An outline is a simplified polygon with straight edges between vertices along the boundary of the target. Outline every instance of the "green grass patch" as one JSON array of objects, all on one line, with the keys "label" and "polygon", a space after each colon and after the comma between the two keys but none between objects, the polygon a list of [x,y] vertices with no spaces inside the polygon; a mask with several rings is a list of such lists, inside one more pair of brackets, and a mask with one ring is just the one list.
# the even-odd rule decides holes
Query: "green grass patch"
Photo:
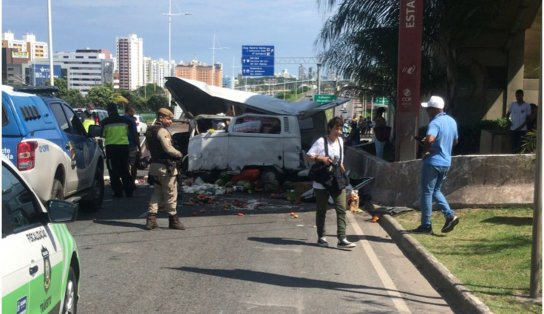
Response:
[{"label": "green grass patch", "polygon": [[[455,210],[461,221],[452,232],[445,234],[439,232],[445,220],[441,212],[433,212],[432,216],[434,235],[413,234],[412,236],[418,241],[444,265],[469,289],[488,306],[495,313],[542,313],[542,305],[533,303],[528,297],[530,284],[530,274],[532,235],[532,222],[533,210],[528,208],[520,209],[467,209]],[[406,229],[412,229],[418,227],[420,220],[420,211],[402,213],[394,218]]]}]

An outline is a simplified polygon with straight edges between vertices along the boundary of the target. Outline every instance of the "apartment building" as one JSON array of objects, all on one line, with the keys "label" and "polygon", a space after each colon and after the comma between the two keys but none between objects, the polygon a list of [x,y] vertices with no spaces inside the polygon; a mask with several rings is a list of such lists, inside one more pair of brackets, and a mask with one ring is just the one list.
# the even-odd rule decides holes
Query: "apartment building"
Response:
[{"label": "apartment building", "polygon": [[113,75],[114,61],[111,52],[106,49],[78,49],[74,52],[58,52],[54,54],[54,62],[66,69],[67,88],[79,90],[85,96],[94,86],[113,83]]},{"label": "apartment building", "polygon": [[175,76],[177,77],[190,79],[207,83],[207,84],[217,86],[222,86],[223,82],[223,71],[222,64],[208,65],[203,64],[197,61],[198,60],[194,60],[189,64],[180,64],[176,65],[175,72]]},{"label": "apartment building", "polygon": [[143,39],[138,37],[136,34],[131,34],[127,37],[118,37],[116,40],[116,45],[117,51],[116,55],[119,78],[119,89],[134,90],[143,85],[145,80],[144,73]]},{"label": "apartment building", "polygon": [[2,48],[9,49],[13,52],[18,52],[17,57],[21,58],[25,57],[31,60],[43,58],[48,58],[48,43],[36,41],[36,36],[30,33],[23,35],[23,39],[15,39],[14,33],[8,31],[3,33],[2,38]]},{"label": "apartment building", "polygon": [[[161,58],[157,60],[156,59],[152,59],[148,57],[144,57],[144,68],[145,84],[156,84],[159,86],[164,86],[165,81],[165,77],[172,76],[169,72],[168,61]],[[173,65],[171,68],[174,69]]]}]

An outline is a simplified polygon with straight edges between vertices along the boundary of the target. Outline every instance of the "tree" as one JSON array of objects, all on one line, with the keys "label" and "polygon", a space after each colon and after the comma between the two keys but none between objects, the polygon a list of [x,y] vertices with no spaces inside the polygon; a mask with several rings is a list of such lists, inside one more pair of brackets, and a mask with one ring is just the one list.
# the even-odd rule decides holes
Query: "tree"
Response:
[{"label": "tree", "polygon": [[147,104],[147,108],[153,112],[157,112],[161,107],[169,107],[168,104],[168,99],[166,96],[160,95],[153,95],[148,99]]},{"label": "tree", "polygon": [[54,85],[58,88],[57,97],[62,99],[73,107],[85,107],[85,99],[79,90],[73,89],[69,89],[67,86],[67,81],[61,78],[55,78]]},{"label": "tree", "polygon": [[92,88],[87,95],[86,99],[87,103],[92,104],[97,108],[106,108],[107,104],[111,103],[115,100],[113,99],[114,94],[113,89],[111,85],[100,85]]},{"label": "tree", "polygon": [[136,96],[142,97],[146,100],[148,100],[151,96],[156,95],[161,95],[165,96],[166,94],[165,90],[156,84],[149,84],[140,87],[134,92]]},{"label": "tree", "polygon": [[[367,0],[363,1],[353,0],[317,0],[319,6],[324,5],[325,10],[336,10],[324,25],[315,44],[321,44],[324,50],[323,57],[323,64],[345,76],[353,77],[361,89],[371,87],[374,93],[379,92],[380,96],[389,94],[392,99],[396,99],[399,4],[399,0]],[[425,0],[422,52],[422,64],[421,87],[422,94],[443,90],[450,105],[455,96],[457,77],[458,53],[461,45],[481,32],[495,21],[496,17],[509,1],[506,0]]]}]

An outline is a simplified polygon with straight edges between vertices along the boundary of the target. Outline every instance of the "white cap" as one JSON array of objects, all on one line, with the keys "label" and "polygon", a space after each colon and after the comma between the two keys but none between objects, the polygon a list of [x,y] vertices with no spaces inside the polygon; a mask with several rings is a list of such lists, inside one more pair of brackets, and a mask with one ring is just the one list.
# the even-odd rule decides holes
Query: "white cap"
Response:
[{"label": "white cap", "polygon": [[428,102],[421,103],[421,106],[425,108],[429,108],[430,107],[440,109],[444,109],[444,101],[441,97],[437,96],[432,96],[429,100]]}]

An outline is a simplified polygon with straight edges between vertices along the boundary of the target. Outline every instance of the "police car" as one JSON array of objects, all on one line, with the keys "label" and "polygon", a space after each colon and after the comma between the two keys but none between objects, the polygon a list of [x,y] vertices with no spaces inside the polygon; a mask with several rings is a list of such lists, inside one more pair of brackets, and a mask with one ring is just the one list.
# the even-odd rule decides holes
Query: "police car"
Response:
[{"label": "police car", "polygon": [[92,210],[100,209],[103,200],[104,184],[103,174],[104,168],[104,153],[92,136],[87,133],[78,117],[69,105],[59,98],[46,96],[39,96],[27,93],[15,91],[10,87],[2,85],[2,153],[13,163],[32,186],[42,203],[52,199],[65,199],[73,201],[79,200],[82,208]]},{"label": "police car", "polygon": [[79,297],[78,288],[80,273],[79,257],[74,239],[63,222],[73,221],[77,214],[77,205],[59,200],[51,200],[44,206],[30,186],[6,157],[2,156],[2,236],[0,244],[2,251],[2,257],[0,261],[0,274],[2,282],[2,313],[75,313],[77,309],[77,302]]}]

